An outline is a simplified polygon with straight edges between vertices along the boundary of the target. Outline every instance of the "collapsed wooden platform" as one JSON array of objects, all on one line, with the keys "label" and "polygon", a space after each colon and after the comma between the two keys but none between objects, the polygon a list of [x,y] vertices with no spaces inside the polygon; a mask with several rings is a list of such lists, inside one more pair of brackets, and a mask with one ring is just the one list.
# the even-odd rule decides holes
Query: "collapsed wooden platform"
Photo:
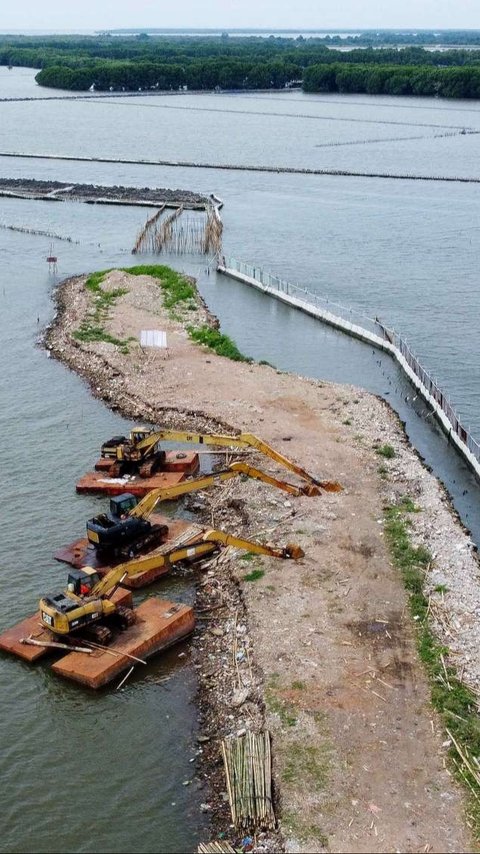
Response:
[{"label": "collapsed wooden platform", "polygon": [[76,484],[76,492],[81,493],[97,493],[113,496],[128,492],[139,498],[143,497],[153,489],[171,487],[183,481],[187,476],[195,474],[199,468],[199,455],[195,452],[188,452],[166,451],[166,459],[162,469],[146,479],[139,476],[127,475],[123,477],[110,477],[108,472],[114,462],[110,459],[101,458],[95,465],[95,471],[86,473]]},{"label": "collapsed wooden platform", "polygon": [[[177,643],[193,632],[195,624],[193,609],[189,606],[151,597],[135,609],[136,622],[126,630],[119,633],[107,647],[95,648],[89,654],[21,644],[21,638],[30,637],[43,642],[62,640],[41,627],[39,613],[33,615],[0,635],[0,649],[31,663],[48,656],[60,656],[50,669],[58,675],[94,689],[104,686],[137,663],[133,657],[145,660],[151,656]],[[128,591],[118,589],[114,595],[117,601],[131,607],[133,595]]]},{"label": "collapsed wooden platform", "polygon": [[[161,545],[143,554],[138,555],[130,561],[119,560],[106,562],[88,542],[87,538],[81,538],[61,548],[54,553],[54,559],[66,563],[78,569],[87,566],[95,568],[101,576],[120,563],[135,564],[136,570],[132,575],[126,577],[123,582],[123,586],[134,589],[143,587],[170,572],[171,566],[162,559],[164,554],[176,547],[192,545],[201,541],[205,530],[202,526],[182,519],[171,519],[159,514],[153,514],[151,518],[153,523],[168,526],[168,532],[165,542]],[[215,547],[212,543],[212,552]]]}]

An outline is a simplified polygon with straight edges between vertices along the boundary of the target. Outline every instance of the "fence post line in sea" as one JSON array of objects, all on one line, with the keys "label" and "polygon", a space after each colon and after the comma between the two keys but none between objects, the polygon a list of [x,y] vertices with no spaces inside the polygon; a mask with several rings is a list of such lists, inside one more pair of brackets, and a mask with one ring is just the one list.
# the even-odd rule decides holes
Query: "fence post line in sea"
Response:
[{"label": "fence post line in sea", "polygon": [[411,383],[432,409],[440,425],[480,481],[480,445],[462,424],[446,395],[419,362],[405,341],[396,331],[387,327],[377,318],[373,319],[356,310],[331,301],[329,299],[271,274],[258,267],[235,259],[221,256],[217,268],[218,272],[244,283],[327,324],[388,353],[395,359]]}]

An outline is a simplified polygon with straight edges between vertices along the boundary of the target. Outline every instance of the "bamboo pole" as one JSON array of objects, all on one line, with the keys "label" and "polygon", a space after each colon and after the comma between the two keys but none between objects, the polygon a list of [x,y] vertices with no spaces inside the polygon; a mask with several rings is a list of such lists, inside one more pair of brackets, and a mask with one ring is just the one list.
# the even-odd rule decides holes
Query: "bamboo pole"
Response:
[{"label": "bamboo pole", "polygon": [[122,687],[133,671],[134,670],[134,666],[132,666],[116,688],[117,691]]},{"label": "bamboo pole", "polygon": [[83,653],[87,654],[91,654],[93,650],[86,649],[82,647],[73,646],[57,642],[41,641],[29,637],[27,638],[21,638],[19,643],[26,645],[32,645],[41,647],[65,649],[65,650]]},{"label": "bamboo pole", "polygon": [[120,651],[111,649],[104,645],[98,644],[99,643],[83,640],[83,643],[89,646],[99,650],[104,651],[111,655],[119,657],[126,657],[132,660],[145,665],[147,662],[143,659],[137,657],[124,651],[120,652]]}]

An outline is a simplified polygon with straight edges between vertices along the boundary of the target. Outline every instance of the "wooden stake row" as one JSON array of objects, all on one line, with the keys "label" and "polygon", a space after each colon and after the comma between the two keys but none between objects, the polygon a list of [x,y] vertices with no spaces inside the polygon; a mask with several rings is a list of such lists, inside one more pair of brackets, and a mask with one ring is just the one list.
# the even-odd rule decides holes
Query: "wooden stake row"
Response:
[{"label": "wooden stake row", "polygon": [[144,251],[149,251],[146,247],[149,243],[151,239],[151,232],[161,215],[165,209],[166,205],[164,203],[153,216],[147,220],[143,228],[139,234],[132,250],[132,254]]},{"label": "wooden stake row", "polygon": [[223,226],[217,207],[209,205],[202,214],[185,215],[184,206],[179,206],[172,214],[161,219],[165,209],[164,204],[155,215],[146,221],[145,225],[138,236],[132,251],[133,255],[143,252],[159,254],[164,251],[174,254],[192,254],[197,253],[212,256],[218,255],[221,249]]}]

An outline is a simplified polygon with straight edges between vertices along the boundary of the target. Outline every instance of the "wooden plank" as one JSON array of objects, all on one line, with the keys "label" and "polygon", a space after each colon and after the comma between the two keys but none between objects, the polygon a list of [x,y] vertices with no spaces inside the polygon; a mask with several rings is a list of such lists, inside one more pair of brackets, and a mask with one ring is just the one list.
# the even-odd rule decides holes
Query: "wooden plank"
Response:
[{"label": "wooden plank", "polygon": [[159,472],[149,478],[132,477],[110,478],[105,472],[93,471],[86,474],[76,483],[76,492],[81,493],[99,493],[110,496],[115,496],[128,492],[140,498],[144,496],[154,489],[174,486],[186,479],[183,471],[167,471]]}]

